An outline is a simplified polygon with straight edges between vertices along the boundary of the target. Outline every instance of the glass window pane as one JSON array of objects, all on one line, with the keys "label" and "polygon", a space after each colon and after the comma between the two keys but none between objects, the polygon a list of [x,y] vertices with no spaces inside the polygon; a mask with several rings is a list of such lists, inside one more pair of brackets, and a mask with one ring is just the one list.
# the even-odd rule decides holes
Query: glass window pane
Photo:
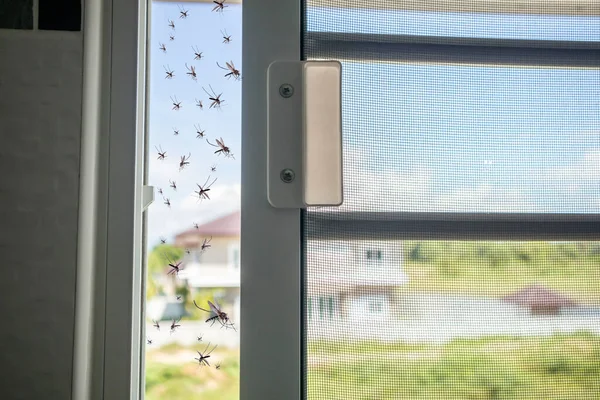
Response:
[{"label": "glass window pane", "polygon": [[148,210],[147,238],[148,252],[145,338],[145,400],[198,398],[232,400],[239,399],[240,238],[240,165],[241,119],[241,37],[242,9],[240,4],[223,3],[223,9],[213,2],[187,2],[179,3],[156,1],[151,3],[149,55],[148,150],[148,184],[155,187],[155,200]]}]

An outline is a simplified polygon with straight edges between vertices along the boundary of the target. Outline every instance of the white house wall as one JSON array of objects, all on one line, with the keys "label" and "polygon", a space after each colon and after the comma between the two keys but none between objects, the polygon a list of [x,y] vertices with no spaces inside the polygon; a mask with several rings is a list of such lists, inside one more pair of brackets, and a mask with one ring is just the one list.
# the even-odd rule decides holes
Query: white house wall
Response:
[{"label": "white house wall", "polygon": [[[307,294],[314,294],[338,293],[351,291],[356,287],[366,287],[371,286],[378,287],[401,286],[408,282],[408,277],[403,267],[402,241],[355,241],[351,242],[337,241],[312,241],[308,243],[307,258]],[[382,259],[367,260],[366,255],[367,250],[382,251]]]},{"label": "white house wall", "polygon": [[236,269],[231,266],[222,264],[218,265],[212,264],[207,264],[193,263],[191,264],[186,264],[186,267],[179,274],[179,279],[185,279],[191,287],[200,288],[229,287],[240,287],[240,269]]},{"label": "white house wall", "polygon": [[[227,264],[230,260],[229,249],[231,245],[235,245],[239,246],[240,241],[239,237],[225,238],[221,238],[213,237],[210,243],[211,247],[202,252],[199,257],[199,262],[202,264]],[[198,249],[202,242],[203,241],[199,241],[199,246],[195,249]]]}]

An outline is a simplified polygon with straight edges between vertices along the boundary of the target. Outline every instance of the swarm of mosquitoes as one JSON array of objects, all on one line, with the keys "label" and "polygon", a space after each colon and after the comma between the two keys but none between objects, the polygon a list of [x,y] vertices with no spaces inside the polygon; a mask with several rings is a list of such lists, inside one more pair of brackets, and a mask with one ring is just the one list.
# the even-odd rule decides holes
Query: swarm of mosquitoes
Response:
[{"label": "swarm of mosquitoes", "polygon": [[[187,79],[192,83],[197,83],[200,77],[195,63],[200,62],[205,58],[204,52],[196,45],[192,45],[188,60],[173,69],[166,61],[163,66],[166,80]],[[236,330],[233,323],[217,302],[208,300],[206,306],[201,307],[196,301],[192,302],[196,308],[210,315],[204,322],[213,326],[216,322],[223,328]],[[205,101],[208,110],[220,111],[226,104],[223,93],[214,89],[211,83],[206,86],[200,86],[206,97],[194,99],[195,105],[199,111],[204,110]],[[190,10],[178,4],[178,15],[168,19],[167,24],[170,29],[168,37],[158,43],[159,50],[165,55],[169,55],[169,47],[167,43],[176,41],[176,25],[183,23],[191,16]],[[215,138],[211,141],[200,124],[194,124],[197,139],[205,139],[208,145],[215,148],[214,156],[234,159],[233,153],[222,137]],[[211,186],[217,181],[217,177],[211,178],[212,173],[217,172],[217,164],[212,164],[203,184],[195,183],[198,189],[192,194],[199,202],[203,200],[210,200],[210,194]],[[242,79],[240,70],[236,67],[233,60],[225,60],[221,63],[216,61],[216,68],[225,71],[223,78],[238,81]],[[206,366],[210,367],[209,358],[218,345],[211,346],[210,341],[203,351],[197,350],[198,357],[194,358],[199,367]],[[163,252],[163,256],[168,266],[167,274],[176,278],[184,267],[183,261],[174,260]],[[227,7],[226,0],[212,0],[213,5],[211,11],[222,15]],[[192,153],[179,155],[178,168],[180,172],[190,165]],[[184,108],[184,102],[178,98],[174,93],[170,98],[171,111],[176,112]],[[220,32],[221,45],[228,45],[233,39],[224,27]],[[158,161],[163,161],[167,159],[167,151],[161,146],[155,146]],[[170,323],[169,330],[170,334],[174,334],[181,327],[180,319],[175,319]],[[162,196],[165,207],[171,208],[171,201],[164,190],[158,187],[158,193]],[[207,251],[211,246],[212,237],[204,239],[200,247],[201,252]],[[168,179],[169,188],[173,191],[178,191],[177,179]],[[153,327],[160,332],[160,322],[153,319]],[[173,136],[179,136],[180,132],[178,128],[172,127]],[[146,337],[147,345],[152,345],[153,339]],[[181,71],[185,68],[185,74],[176,74],[177,69]],[[168,241],[162,236],[159,241],[164,244]],[[198,223],[193,222],[194,229],[199,230]],[[203,340],[201,335],[196,338],[199,343]],[[222,365],[218,363],[214,367],[219,370]],[[178,294],[177,301],[182,298]],[[188,248],[185,253],[190,253]]]}]

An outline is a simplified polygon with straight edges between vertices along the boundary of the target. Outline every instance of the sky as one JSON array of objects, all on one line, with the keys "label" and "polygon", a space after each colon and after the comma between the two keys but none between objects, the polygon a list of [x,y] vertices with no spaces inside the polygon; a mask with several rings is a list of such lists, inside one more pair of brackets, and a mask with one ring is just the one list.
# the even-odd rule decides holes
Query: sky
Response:
[{"label": "sky", "polygon": [[[149,99],[149,165],[148,184],[155,186],[155,201],[148,209],[147,245],[151,248],[163,237],[170,241],[175,234],[193,227],[193,223],[202,223],[240,208],[241,112],[241,81],[225,78],[226,71],[220,69],[216,63],[222,66],[231,61],[242,72],[241,47],[241,6],[232,4],[221,13],[211,12],[213,4],[182,3],[189,16],[184,19],[180,18],[179,3],[153,2],[151,12],[151,29],[149,64],[150,70]],[[207,143],[207,139],[214,144],[217,138],[222,138],[233,154],[234,159],[213,154],[216,149]],[[210,199],[198,200],[196,183],[202,186],[210,175],[210,182],[217,180],[210,188]],[[209,108],[211,102],[203,89],[211,91],[209,84],[224,101],[221,108]],[[180,157],[190,155],[189,164],[180,172],[179,167]],[[187,73],[186,65],[195,67],[197,75],[196,82]],[[177,111],[173,110],[171,96],[181,102],[181,108]],[[157,147],[167,152],[165,160],[158,160]],[[172,207],[165,205],[161,195],[156,190],[162,189],[165,197],[169,199]],[[166,79],[165,67],[175,72],[173,79]],[[205,138],[197,138],[195,125],[205,132]],[[193,47],[202,52],[202,58],[196,61]],[[223,43],[222,31],[231,37],[230,43]],[[196,99],[203,102],[203,110],[196,106]],[[167,53],[160,51],[160,43],[166,45]],[[170,187],[170,180],[176,183],[177,191]],[[175,30],[169,26],[169,19],[175,23]],[[179,134],[174,136],[174,129],[179,130]],[[216,166],[216,172],[211,171],[212,166]]]},{"label": "sky", "polygon": [[[338,210],[389,211],[540,212],[600,213],[600,70],[487,67],[343,61],[344,204]],[[216,64],[232,61],[243,74],[241,55],[241,5],[230,5],[223,14],[211,12],[211,4],[183,3],[189,17],[181,20],[178,3],[153,2],[151,24],[149,132],[150,137],[149,184],[162,189],[172,206],[169,210],[157,192],[155,203],[149,207],[148,247],[154,246],[161,236],[169,240],[178,232],[240,208],[241,82],[226,78]],[[418,12],[346,11],[313,8],[308,10],[308,29],[322,31],[560,40],[600,41],[600,17],[524,16]],[[208,140],[222,137],[233,153],[235,160],[216,155],[205,139],[196,139],[195,123],[205,130]],[[194,192],[210,176],[217,179],[209,192],[211,200],[198,201]],[[225,102],[221,110],[211,109],[204,88],[210,84]],[[189,165],[180,172],[177,165],[181,156],[191,153]],[[185,63],[196,66],[197,82],[187,76]],[[157,160],[156,145],[168,152],[165,160]],[[179,111],[172,110],[171,95],[183,103]],[[203,52],[202,60],[194,60],[193,45]],[[174,79],[165,79],[164,66],[174,70]],[[221,29],[231,36],[231,43],[223,44]],[[204,110],[195,107],[195,98],[203,101]],[[169,187],[169,179],[177,183],[177,192]],[[165,54],[158,49],[161,42],[168,48]],[[168,19],[175,21],[175,31],[168,26]],[[179,129],[179,135],[173,135],[173,128]],[[218,171],[209,171],[214,164]]]}]

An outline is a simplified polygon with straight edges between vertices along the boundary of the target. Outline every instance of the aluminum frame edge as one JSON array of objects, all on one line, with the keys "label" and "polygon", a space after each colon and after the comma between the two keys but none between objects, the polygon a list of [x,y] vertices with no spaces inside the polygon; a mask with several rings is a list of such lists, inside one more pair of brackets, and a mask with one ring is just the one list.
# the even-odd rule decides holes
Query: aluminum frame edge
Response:
[{"label": "aluminum frame edge", "polygon": [[103,377],[101,365],[103,360],[103,347],[98,345],[104,339],[95,326],[102,322],[104,316],[97,312],[97,304],[103,301],[103,286],[96,278],[106,267],[102,255],[104,248],[105,225],[101,223],[105,203],[102,191],[105,173],[102,160],[108,156],[100,134],[108,125],[109,116],[107,107],[111,94],[105,89],[109,76],[105,63],[110,59],[110,6],[101,0],[85,0],[83,7],[83,61],[82,112],[78,217],[77,261],[76,272],[74,330],[71,399],[86,400],[102,398],[101,381]]},{"label": "aluminum frame edge", "polygon": [[302,397],[301,352],[301,275],[300,270],[301,226],[300,211],[296,209],[275,209],[267,201],[267,165],[266,106],[267,68],[272,61],[279,60],[299,61],[301,54],[301,5],[299,0],[256,0],[244,3],[243,18],[242,53],[245,77],[242,82],[242,125],[244,129],[242,137],[241,268],[241,321],[240,400],[282,399],[298,400]]}]

